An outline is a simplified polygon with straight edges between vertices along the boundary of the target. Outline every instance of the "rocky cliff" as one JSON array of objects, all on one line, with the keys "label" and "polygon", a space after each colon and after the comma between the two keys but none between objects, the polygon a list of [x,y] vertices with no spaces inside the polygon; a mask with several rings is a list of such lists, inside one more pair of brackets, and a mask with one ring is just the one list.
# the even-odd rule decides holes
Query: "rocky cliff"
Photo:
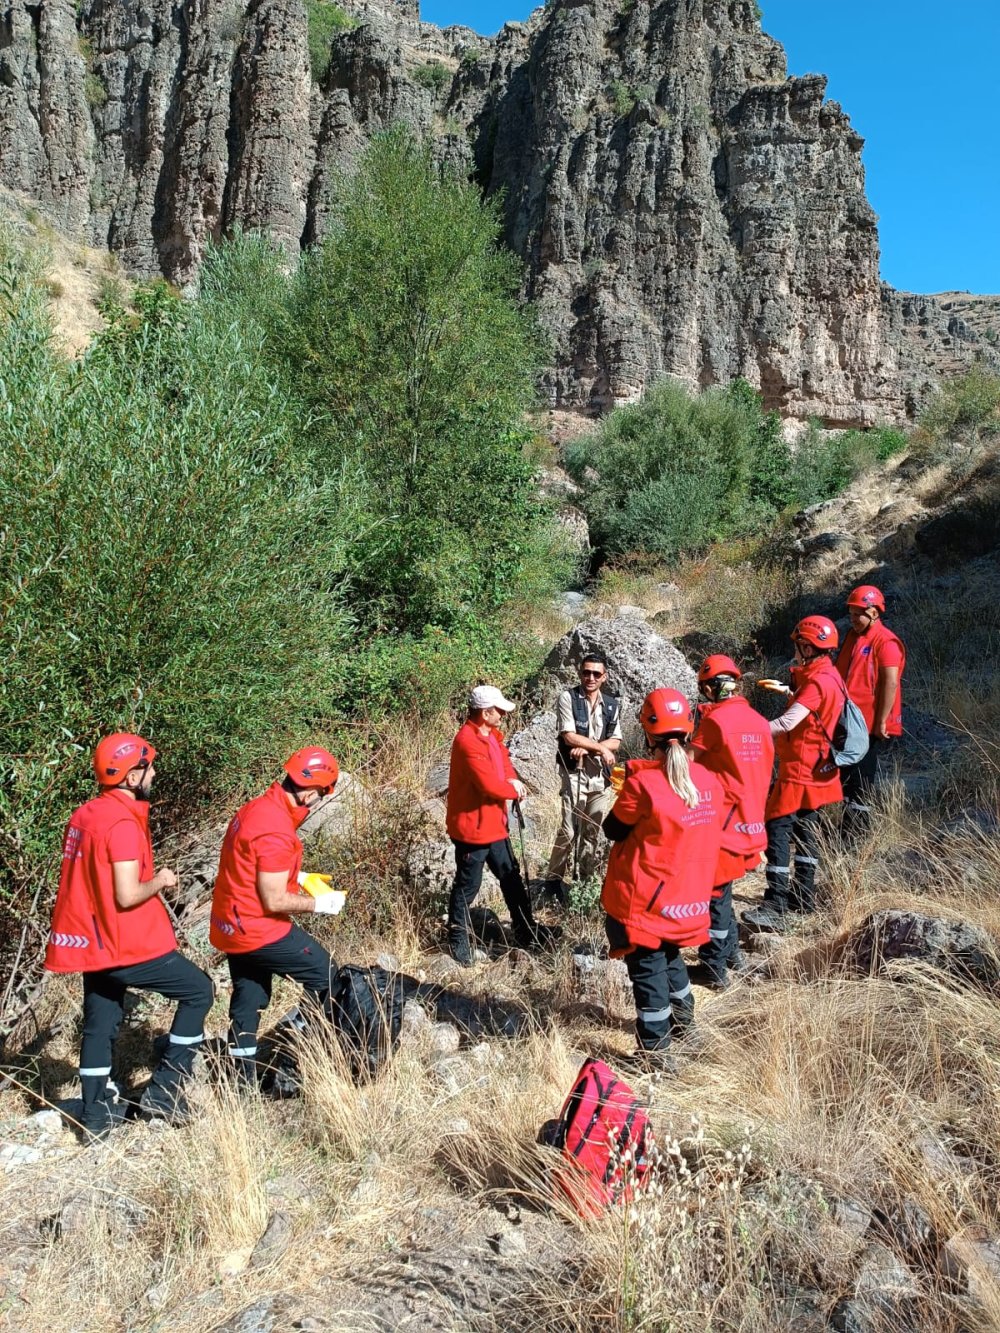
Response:
[{"label": "rocky cliff", "polygon": [[[266,227],[292,250],[323,235],[331,178],[350,165],[369,135],[401,119],[433,138],[439,157],[473,172],[488,195],[502,192],[507,241],[527,261],[527,288],[551,334],[554,356],[545,384],[553,406],[598,410],[638,395],[651,378],[667,372],[701,386],[744,375],[786,416],[818,415],[830,424],[863,424],[912,411],[921,378],[906,328],[928,315],[881,289],[876,219],[865,195],[860,139],[818,75],[788,79],[781,47],[761,31],[754,0],[556,0],[524,24],[509,24],[493,39],[422,23],[413,7],[384,0],[358,0],[331,39],[327,70],[310,69],[309,24],[327,0],[0,0],[0,184],[37,200],[70,232],[116,253],[128,270],[186,282],[194,276],[207,243],[235,225]],[[974,334],[956,333],[960,355]]]}]

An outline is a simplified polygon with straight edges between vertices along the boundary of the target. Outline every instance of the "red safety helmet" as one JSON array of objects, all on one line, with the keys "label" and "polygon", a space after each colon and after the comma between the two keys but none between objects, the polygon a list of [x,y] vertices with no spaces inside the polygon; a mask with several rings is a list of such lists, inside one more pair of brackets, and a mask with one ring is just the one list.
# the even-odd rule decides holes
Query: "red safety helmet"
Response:
[{"label": "red safety helmet", "polygon": [[804,618],[796,626],[791,635],[793,641],[803,641],[820,650],[833,650],[839,646],[839,637],[837,629],[833,622],[824,616],[812,615]]},{"label": "red safety helmet", "polygon": [[116,788],[133,768],[148,767],[156,757],[156,749],[146,740],[137,734],[125,733],[115,733],[102,739],[95,748],[93,759],[94,770],[99,785]]},{"label": "red safety helmet", "polygon": [[850,594],[845,605],[849,608],[854,607],[867,610],[875,606],[881,613],[885,612],[885,600],[881,591],[873,585],[863,585],[856,587]]},{"label": "red safety helmet", "polygon": [[653,689],[646,697],[639,712],[639,719],[647,736],[663,736],[676,733],[690,736],[694,729],[694,721],[690,704],[686,696],[679,691],[667,688]]},{"label": "red safety helmet", "polygon": [[297,787],[321,790],[332,790],[339,777],[339,766],[335,757],[327,749],[317,746],[311,746],[299,750],[290,756],[284,765],[284,769]]},{"label": "red safety helmet", "polygon": [[697,678],[699,686],[719,676],[730,676],[737,680],[742,679],[742,672],[735,662],[728,656],[720,654],[715,654],[706,658],[700,667]]}]

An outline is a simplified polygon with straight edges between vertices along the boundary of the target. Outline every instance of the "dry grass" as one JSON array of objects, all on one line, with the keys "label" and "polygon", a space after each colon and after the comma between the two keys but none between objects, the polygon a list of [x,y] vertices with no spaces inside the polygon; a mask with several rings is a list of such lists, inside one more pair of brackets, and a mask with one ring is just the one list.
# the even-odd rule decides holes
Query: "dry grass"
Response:
[{"label": "dry grass", "polygon": [[[1000,951],[1000,844],[988,819],[998,808],[997,614],[989,570],[969,567],[944,610],[916,568],[899,608],[910,646],[911,699],[967,731],[967,742],[946,765],[933,759],[921,802],[907,792],[908,770],[883,786],[876,835],[848,850],[829,831],[821,910],[776,950],[767,972],[720,995],[697,991],[698,1036],[678,1045],[678,1077],[634,1080],[648,1101],[663,1156],[648,1193],[589,1223],[551,1204],[537,1127],[557,1111],[584,1054],[615,1061],[632,1046],[630,988],[613,970],[583,986],[566,950],[548,962],[510,955],[448,983],[521,1004],[533,1017],[528,1034],[513,1041],[489,1040],[442,1057],[429,1027],[413,1031],[377,1081],[356,1087],[329,1036],[314,1030],[300,1043],[303,1095],[294,1101],[240,1100],[217,1078],[204,1085],[197,1122],[179,1131],[127,1125],[105,1150],[81,1150],[67,1133],[52,1140],[41,1158],[0,1177],[0,1309],[10,1329],[210,1331],[259,1300],[283,1330],[307,1313],[320,1329],[371,1330],[400,1327],[564,1333],[768,1333],[822,1329],[842,1299],[862,1299],[875,1243],[906,1269],[898,1306],[872,1315],[871,1330],[983,1333],[1000,1327],[1000,1281],[976,1242],[1000,1237],[1000,1009],[997,995],[910,963],[864,978],[848,969],[843,941],[873,910],[907,908],[979,927]],[[395,868],[408,840],[427,833],[413,818],[432,766],[446,755],[453,720],[445,716],[420,734],[403,725],[387,728],[354,762],[372,796],[334,848],[352,893],[345,919],[316,924],[339,959],[365,963],[388,951],[414,976],[432,968],[438,908],[403,889]],[[32,1141],[16,1118],[74,1090],[79,996],[75,980],[55,979],[7,1059],[18,1080],[0,1094],[6,1142]],[[747,623],[783,594],[778,574],[741,556],[735,576],[723,583],[719,554],[676,573],[685,624],[707,625],[698,607],[746,606]],[[118,1048],[137,1072],[150,1067],[150,1037],[169,1021],[167,1007],[144,1002],[131,1017]],[[604,590],[653,611],[662,572],[605,574]],[[556,801],[532,802],[531,869],[544,864],[556,818]],[[274,1212],[286,1214],[289,1240],[257,1263],[252,1250]],[[523,1254],[497,1257],[485,1237],[512,1229],[528,1238]],[[598,916],[568,915],[567,939],[602,937]],[[280,983],[264,1026],[298,999],[296,986]],[[226,989],[209,1017],[212,1035],[225,1032]],[[941,1268],[945,1241],[972,1274]],[[740,899],[761,892],[759,874],[739,885]],[[890,1274],[871,1281],[892,1297]]]}]

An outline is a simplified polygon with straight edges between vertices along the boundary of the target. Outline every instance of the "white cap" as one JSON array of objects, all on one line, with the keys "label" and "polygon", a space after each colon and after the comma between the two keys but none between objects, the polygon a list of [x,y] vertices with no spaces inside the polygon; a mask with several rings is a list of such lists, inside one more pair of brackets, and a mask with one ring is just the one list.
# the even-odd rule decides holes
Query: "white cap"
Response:
[{"label": "white cap", "polygon": [[470,693],[468,701],[468,707],[470,711],[478,711],[493,707],[498,708],[504,712],[510,712],[515,709],[516,704],[506,699],[502,692],[495,686],[487,685],[481,685],[474,688]]}]

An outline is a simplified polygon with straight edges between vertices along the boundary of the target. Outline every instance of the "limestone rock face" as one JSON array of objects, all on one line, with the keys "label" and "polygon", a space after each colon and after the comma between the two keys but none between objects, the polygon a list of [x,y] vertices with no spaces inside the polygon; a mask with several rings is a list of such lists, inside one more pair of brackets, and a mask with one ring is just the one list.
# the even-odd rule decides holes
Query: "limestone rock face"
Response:
[{"label": "limestone rock face", "polygon": [[190,282],[209,244],[236,226],[265,227],[292,252],[321,236],[329,221],[331,188],[373,134],[401,121],[431,139],[437,160],[474,175],[489,196],[502,193],[506,239],[527,265],[526,289],[551,337],[553,359],[544,383],[552,406],[597,411],[633,398],[662,373],[701,387],[743,375],[788,417],[818,416],[829,425],[863,424],[916,411],[943,346],[959,364],[981,345],[974,331],[926,298],[899,296],[880,285],[877,222],[865,196],[860,139],[818,75],[787,79],[782,47],[761,31],[753,0],[559,0],[487,40],[464,28],[422,24],[411,0],[344,0],[356,23],[335,33],[321,83],[312,79],[304,0],[0,0],[0,184],[38,200],[60,226],[117,254],[130,272]]}]

